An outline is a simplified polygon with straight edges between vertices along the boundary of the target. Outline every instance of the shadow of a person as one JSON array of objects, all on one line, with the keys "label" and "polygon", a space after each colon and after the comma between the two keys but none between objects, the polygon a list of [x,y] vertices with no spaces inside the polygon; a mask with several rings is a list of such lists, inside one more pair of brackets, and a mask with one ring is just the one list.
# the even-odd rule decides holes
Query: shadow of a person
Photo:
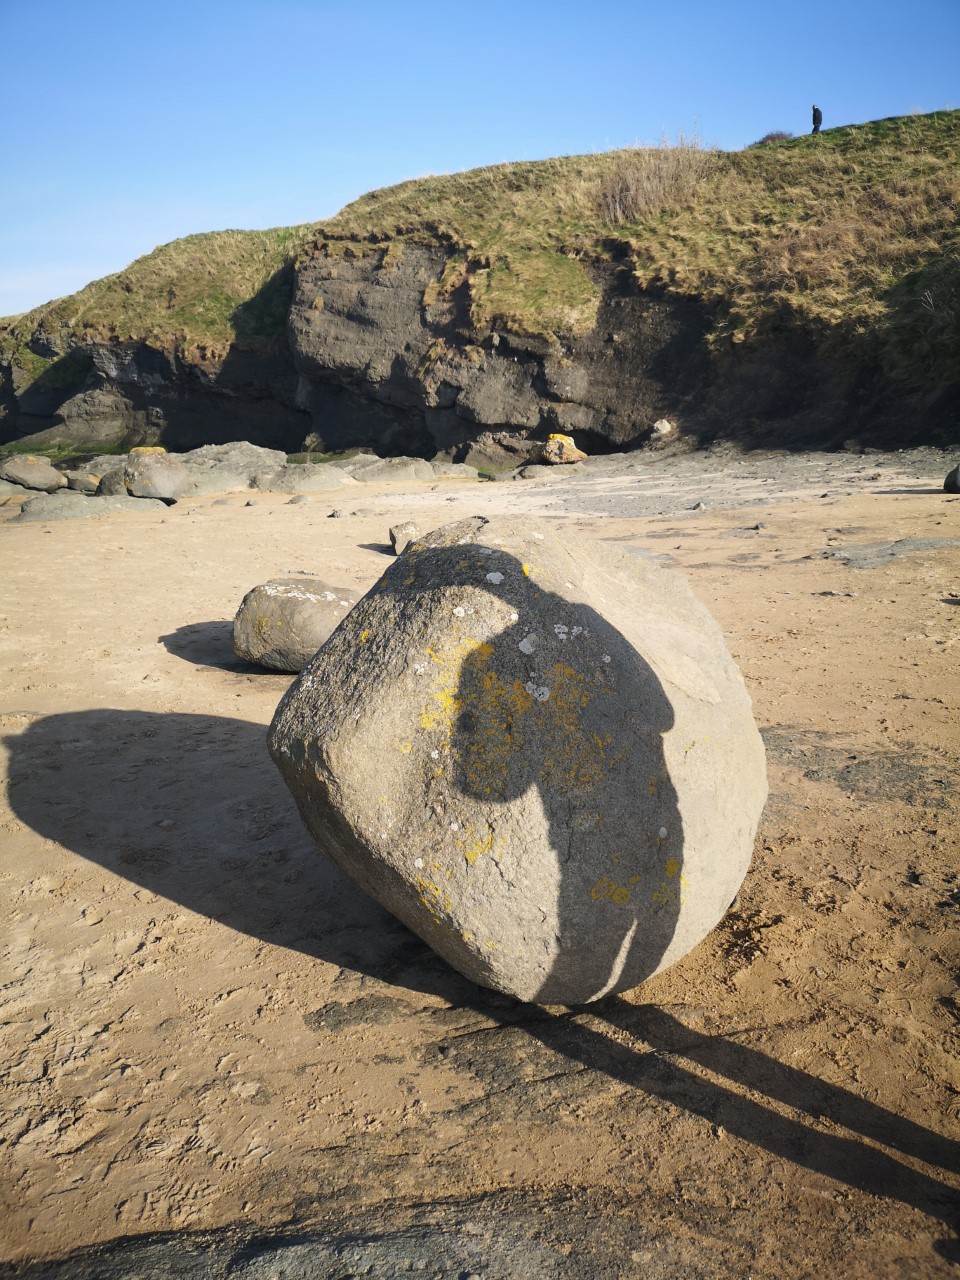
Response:
[{"label": "shadow of a person", "polygon": [[[506,830],[517,861],[554,862],[555,874],[544,876],[540,909],[553,934],[548,970],[532,998],[544,1004],[575,1004],[595,999],[615,988],[635,986],[658,969],[675,934],[683,879],[683,828],[676,795],[664,760],[663,737],[674,725],[673,709],[656,673],[621,633],[592,608],[540,590],[535,618],[525,610],[515,623],[469,654],[462,665],[456,699],[459,710],[451,742],[455,783],[462,795],[481,807],[491,830]],[[501,811],[534,791],[534,803],[523,806],[521,823]]]}]

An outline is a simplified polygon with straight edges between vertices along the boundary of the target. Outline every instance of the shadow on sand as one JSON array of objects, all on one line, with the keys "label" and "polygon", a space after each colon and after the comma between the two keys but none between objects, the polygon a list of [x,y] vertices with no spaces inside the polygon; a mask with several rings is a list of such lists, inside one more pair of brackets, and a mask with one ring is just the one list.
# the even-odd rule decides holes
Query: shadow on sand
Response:
[{"label": "shadow on sand", "polygon": [[[898,1160],[897,1155],[956,1172],[960,1167],[960,1145],[851,1092],[721,1035],[700,1034],[655,1005],[635,1006],[614,996],[589,1008],[614,1035],[592,1029],[570,1015],[512,1001],[466,981],[316,853],[297,816],[295,806],[266,754],[263,726],[219,717],[99,710],[48,717],[4,741],[10,752],[10,802],[18,818],[45,837],[123,878],[258,939],[482,1012],[497,1024],[518,1027],[553,1051],[703,1118],[760,1149],[871,1195],[898,1200],[954,1225],[958,1214],[957,1195],[945,1183]],[[824,1117],[847,1133],[825,1132],[812,1123]],[[794,1114],[783,1115],[764,1100],[774,1101]]]}]

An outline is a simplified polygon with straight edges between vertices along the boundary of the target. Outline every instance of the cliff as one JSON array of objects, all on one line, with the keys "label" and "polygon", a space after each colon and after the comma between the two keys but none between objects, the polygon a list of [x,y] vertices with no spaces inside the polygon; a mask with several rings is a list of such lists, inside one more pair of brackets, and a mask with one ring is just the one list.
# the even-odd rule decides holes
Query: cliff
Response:
[{"label": "cliff", "polygon": [[327,223],[263,232],[226,232],[178,240],[69,298],[0,324],[0,441],[162,444],[175,449],[239,439],[277,448],[373,446],[380,451],[464,457],[492,433],[505,441],[564,430],[590,452],[641,445],[657,419],[667,416],[693,444],[720,437],[779,448],[954,443],[960,419],[960,111],[870,123],[722,154],[692,144],[503,166],[412,182],[364,196]]}]

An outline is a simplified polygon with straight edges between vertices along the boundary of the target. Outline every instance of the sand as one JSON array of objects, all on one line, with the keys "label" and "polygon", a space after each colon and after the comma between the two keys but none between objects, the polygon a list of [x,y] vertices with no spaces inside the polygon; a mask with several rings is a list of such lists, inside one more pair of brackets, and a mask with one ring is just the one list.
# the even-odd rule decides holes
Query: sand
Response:
[{"label": "sand", "polygon": [[[16,499],[0,507],[0,647],[5,793],[2,805],[0,1275],[279,1275],[917,1277],[954,1275],[960,1210],[957,800],[960,684],[960,501],[941,492],[950,457],[926,453],[796,458],[704,455],[523,482],[364,487],[290,504],[283,496],[238,494],[94,519],[21,523]],[[678,965],[630,994],[580,1012],[518,1005],[467,984],[317,855],[265,750],[264,731],[290,678],[245,667],[230,652],[230,620],[247,589],[289,570],[364,592],[387,566],[389,526],[409,517],[422,529],[490,511],[532,511],[556,521],[566,538],[623,539],[682,571],[721,624],[747,682],[768,750],[771,792],[744,890],[721,926]]]}]

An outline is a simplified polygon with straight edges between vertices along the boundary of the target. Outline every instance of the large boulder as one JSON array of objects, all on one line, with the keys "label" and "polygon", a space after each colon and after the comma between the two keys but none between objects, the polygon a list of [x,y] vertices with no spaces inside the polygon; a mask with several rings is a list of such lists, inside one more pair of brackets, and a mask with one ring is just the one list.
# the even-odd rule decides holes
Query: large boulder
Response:
[{"label": "large boulder", "polygon": [[746,689],[717,626],[681,577],[613,544],[566,544],[542,521],[474,518],[442,528],[411,545],[352,611],[283,698],[269,732],[269,748],[321,850],[460,971],[478,983],[532,1002],[579,1004],[634,986],[686,954],[721,919],[744,878],[766,792],[764,753]]},{"label": "large boulder", "polygon": [[47,459],[28,454],[8,458],[0,467],[0,478],[34,491],[51,493],[67,486],[67,479]]},{"label": "large boulder", "polygon": [[190,474],[191,482],[188,492],[189,496],[237,491],[252,488],[257,477],[267,480],[269,476],[286,466],[286,454],[282,451],[265,448],[241,441],[217,445],[205,445],[181,455],[180,459]]},{"label": "large boulder", "polygon": [[960,494],[960,464],[949,472],[945,478],[943,487],[945,492],[953,494]]},{"label": "large boulder", "polygon": [[233,647],[238,657],[263,667],[288,672],[300,672],[355,603],[356,595],[328,585],[318,578],[304,575],[271,580],[252,589],[243,599],[234,620]]},{"label": "large boulder", "polygon": [[126,490],[132,497],[156,499],[171,505],[179,500],[189,489],[191,482],[190,474],[180,459],[160,448],[144,447],[131,450],[124,468],[123,479]]}]

